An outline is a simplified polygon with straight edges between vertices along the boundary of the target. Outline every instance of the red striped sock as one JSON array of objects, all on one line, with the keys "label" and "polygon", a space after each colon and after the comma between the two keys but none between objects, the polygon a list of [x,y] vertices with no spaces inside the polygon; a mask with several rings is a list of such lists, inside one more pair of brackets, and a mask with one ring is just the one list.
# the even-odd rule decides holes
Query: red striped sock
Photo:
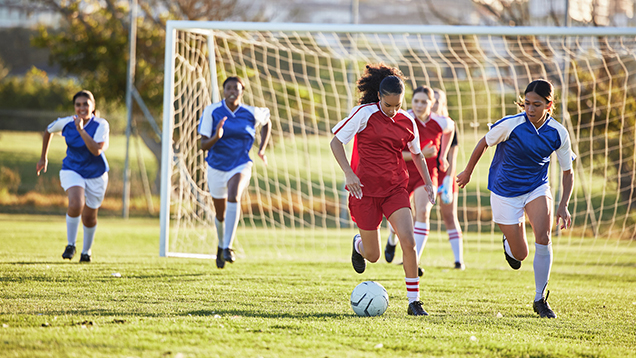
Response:
[{"label": "red striped sock", "polygon": [[420,300],[419,291],[419,277],[414,278],[410,278],[406,277],[405,279],[407,292],[407,298],[409,302],[410,303],[414,301],[418,301]]}]

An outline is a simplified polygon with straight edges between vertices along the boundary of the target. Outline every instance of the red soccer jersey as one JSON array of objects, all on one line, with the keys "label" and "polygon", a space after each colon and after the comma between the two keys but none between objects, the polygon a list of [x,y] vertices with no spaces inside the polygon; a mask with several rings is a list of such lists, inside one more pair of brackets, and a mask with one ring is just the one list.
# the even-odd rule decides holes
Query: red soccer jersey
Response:
[{"label": "red soccer jersey", "polygon": [[[441,140],[443,132],[448,130],[451,125],[450,118],[433,113],[430,114],[429,120],[425,123],[418,119],[416,117],[412,110],[407,111],[415,120],[420,136],[420,149],[430,144],[434,145],[435,151],[434,157],[425,158],[429,172],[433,177],[432,173],[436,172],[433,168],[437,168],[437,159],[441,145]],[[410,175],[420,175],[413,161],[412,160],[407,162],[407,167]],[[434,178],[431,178],[434,184],[438,182]]]},{"label": "red soccer jersey", "polygon": [[354,107],[350,115],[337,124],[332,130],[338,139],[345,144],[355,138],[355,144],[352,156],[352,168],[362,183],[363,195],[373,197],[386,197],[395,189],[401,187],[406,188],[408,181],[408,173],[402,155],[402,150],[407,146],[414,155],[420,152],[418,131],[413,118],[402,109],[391,119],[381,111],[378,103],[372,103]]}]

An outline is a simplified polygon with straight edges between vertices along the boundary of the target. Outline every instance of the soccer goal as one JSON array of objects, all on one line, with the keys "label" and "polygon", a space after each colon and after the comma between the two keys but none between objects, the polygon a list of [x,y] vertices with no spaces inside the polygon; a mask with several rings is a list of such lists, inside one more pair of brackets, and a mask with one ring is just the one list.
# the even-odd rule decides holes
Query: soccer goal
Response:
[{"label": "soccer goal", "polygon": [[[568,128],[578,159],[574,162],[575,188],[569,208],[573,216],[574,229],[554,234],[555,245],[578,245],[581,251],[589,250],[589,262],[599,250],[616,256],[617,264],[630,259],[620,254],[620,243],[635,244],[635,208],[636,28],[491,27],[309,24],[169,21],[166,36],[161,204],[160,256],[211,257],[217,252],[213,205],[206,185],[205,153],[198,149],[197,123],[205,106],[222,98],[220,84],[228,76],[240,76],[245,82],[244,104],[270,108],[273,129],[267,168],[253,152],[254,167],[251,182],[241,201],[242,217],[237,237],[238,254],[247,256],[264,252],[279,257],[307,251],[319,258],[350,251],[350,242],[340,237],[353,232],[355,227],[348,214],[344,177],[330,151],[331,129],[358,101],[355,84],[366,64],[382,62],[400,68],[408,78],[405,107],[410,107],[411,89],[424,84],[447,92],[450,115],[457,124],[460,147],[457,172],[462,170],[476,142],[487,132],[488,124],[519,111],[514,102],[532,79],[548,78],[557,89],[555,117]],[[487,184],[488,166],[495,150],[489,149],[476,170],[470,185],[460,192],[458,214],[464,232],[476,232],[487,241],[501,241],[491,220]],[[556,205],[560,198],[560,170],[554,157],[550,176]],[[432,232],[444,230],[438,209],[433,209]],[[255,250],[266,245],[268,250]]]}]

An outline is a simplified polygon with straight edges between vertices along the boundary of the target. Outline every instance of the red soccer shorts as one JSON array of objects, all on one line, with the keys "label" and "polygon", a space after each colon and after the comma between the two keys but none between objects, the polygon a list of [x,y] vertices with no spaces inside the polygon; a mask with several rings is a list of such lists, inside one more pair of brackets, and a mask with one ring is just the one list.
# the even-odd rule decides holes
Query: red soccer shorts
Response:
[{"label": "red soccer shorts", "polygon": [[392,214],[399,209],[406,207],[410,208],[410,203],[409,194],[405,188],[398,188],[390,193],[390,195],[385,197],[372,197],[364,196],[360,199],[350,196],[348,205],[352,218],[357,224],[360,229],[365,230],[377,230],[380,226],[383,215],[388,218]]}]

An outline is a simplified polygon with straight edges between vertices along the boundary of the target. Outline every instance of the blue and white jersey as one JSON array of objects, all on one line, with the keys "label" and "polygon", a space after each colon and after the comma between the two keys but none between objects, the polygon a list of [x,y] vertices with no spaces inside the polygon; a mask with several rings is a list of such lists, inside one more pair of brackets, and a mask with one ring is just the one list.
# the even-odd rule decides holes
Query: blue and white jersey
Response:
[{"label": "blue and white jersey", "polygon": [[207,106],[204,110],[199,123],[198,130],[199,134],[206,137],[211,138],[216,134],[216,129],[219,122],[225,117],[228,117],[223,127],[223,135],[209,150],[206,159],[207,163],[214,169],[224,171],[229,171],[238,166],[251,161],[249,156],[249,152],[255,140],[255,127],[269,123],[270,119],[270,112],[268,108],[256,107],[241,104],[233,113],[227,106],[224,99],[221,101]]},{"label": "blue and white jersey", "polygon": [[[75,171],[85,179],[97,178],[109,171],[108,163],[105,155],[103,151],[98,157],[91,153],[76,128],[73,116],[67,117],[59,118],[46,128],[49,133],[55,133],[60,132],[65,139],[67,146],[66,156],[63,161],[62,169]],[[104,119],[93,116],[84,126],[84,130],[98,143],[108,143],[109,139],[109,123]]]},{"label": "blue and white jersey", "polygon": [[530,192],[542,185],[548,183],[548,170],[551,154],[555,151],[562,171],[572,170],[572,161],[577,157],[572,151],[568,132],[564,126],[550,116],[538,130],[528,119],[525,112],[510,116],[507,116],[493,124],[485,137],[488,146],[498,145],[489,171],[488,189],[495,194],[505,197],[516,197]]}]

